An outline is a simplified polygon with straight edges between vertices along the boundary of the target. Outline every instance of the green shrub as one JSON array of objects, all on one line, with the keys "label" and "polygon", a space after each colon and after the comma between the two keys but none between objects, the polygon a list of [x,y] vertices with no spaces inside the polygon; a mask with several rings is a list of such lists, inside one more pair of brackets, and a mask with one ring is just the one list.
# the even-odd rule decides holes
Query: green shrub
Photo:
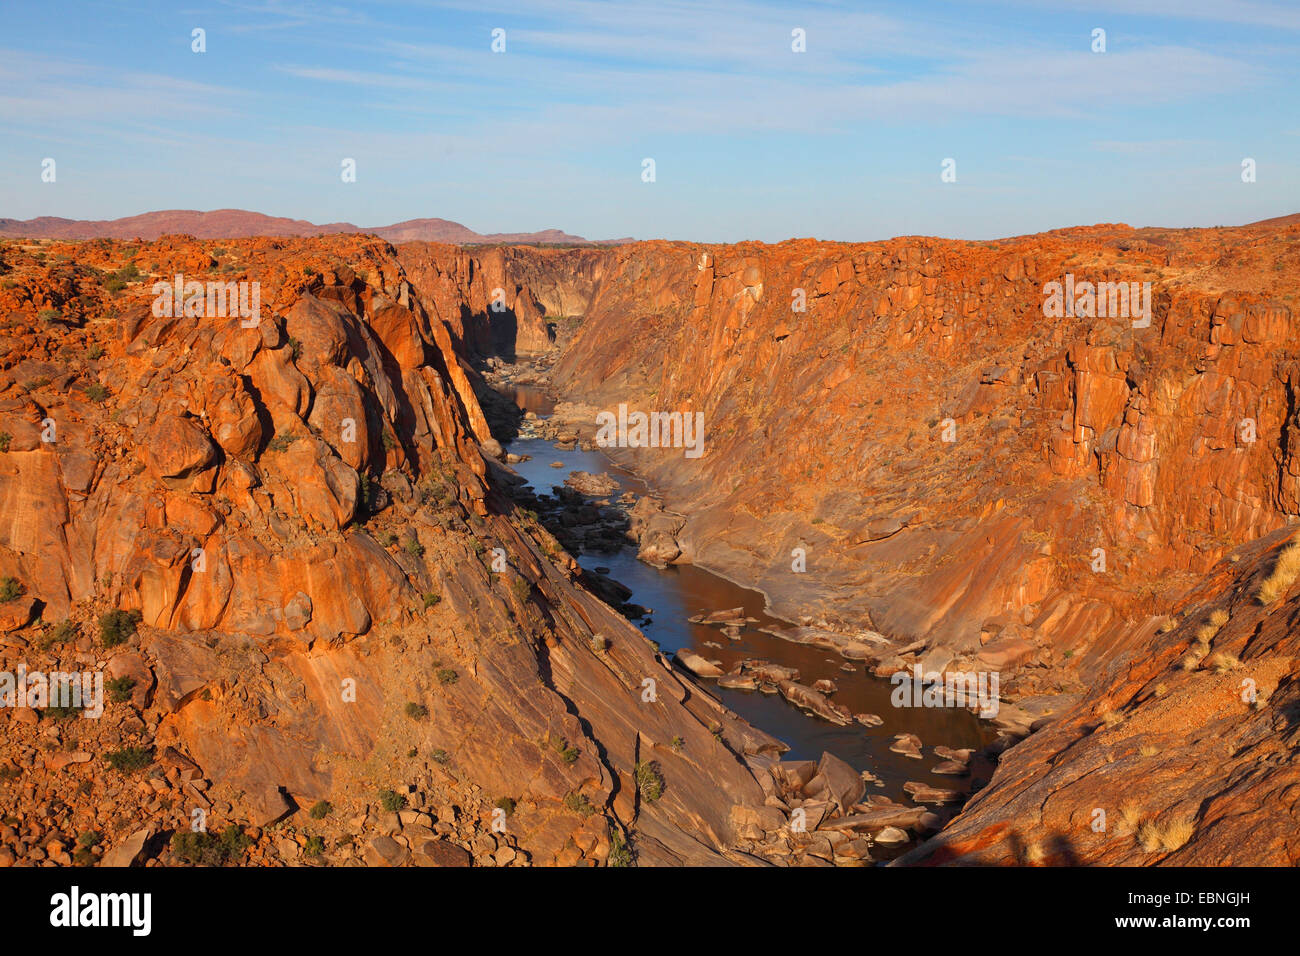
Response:
[{"label": "green shrub", "polygon": [[285,452],[294,442],[298,440],[298,436],[287,433],[277,433],[267,445],[267,450],[279,453]]},{"label": "green shrub", "polygon": [[236,824],[232,824],[219,836],[206,832],[179,831],[173,835],[171,842],[171,852],[184,862],[194,865],[222,866],[242,856],[253,843]]},{"label": "green shrub", "polygon": [[437,748],[431,752],[430,756],[435,762],[444,765],[450,762],[450,755],[445,749]]},{"label": "green shrub", "polygon": [[405,712],[406,716],[414,720],[421,720],[428,716],[429,711],[425,706],[416,702],[408,702],[405,706]]},{"label": "green shrub", "polygon": [[51,308],[39,310],[37,318],[43,322],[52,322],[61,319],[61,314],[58,310]]},{"label": "green shrub", "polygon": [[111,701],[119,703],[129,701],[136,683],[135,679],[128,676],[106,679],[105,684]]},{"label": "green shrub", "polygon": [[110,393],[108,389],[103,385],[99,383],[92,383],[86,387],[85,391],[87,398],[94,402],[99,403],[104,401],[109,397]]},{"label": "green shrub", "polygon": [[52,705],[46,707],[41,713],[43,717],[49,717],[56,720],[64,720],[78,715],[82,708],[73,706],[66,706]]},{"label": "green shrub", "polygon": [[457,682],[459,678],[458,674],[455,670],[448,668],[441,668],[436,671],[436,677],[440,684],[447,685],[453,684]]},{"label": "green shrub", "polygon": [[153,763],[152,748],[138,747],[131,746],[106,753],[105,758],[112,768],[122,773],[131,773],[145,768]]},{"label": "green shrub", "polygon": [[407,538],[403,545],[404,550],[409,554],[416,557],[422,557],[425,552],[425,548],[419,541],[413,531]]},{"label": "green shrub", "polygon": [[325,800],[321,800],[311,807],[309,814],[312,819],[322,819],[329,815],[333,809],[332,804]]},{"label": "green shrub", "polygon": [[0,603],[7,603],[16,599],[24,594],[26,590],[24,585],[13,577],[4,577],[0,582]]},{"label": "green shrub", "polygon": [[96,360],[102,357],[106,353],[102,346],[97,344],[90,347],[87,351],[87,358],[90,360]]},{"label": "green shrub", "polygon": [[390,789],[380,790],[378,795],[381,806],[386,811],[391,812],[395,812],[399,811],[405,807],[407,802],[406,797]]},{"label": "green shrub", "polygon": [[512,797],[500,797],[495,803],[495,807],[504,811],[507,816],[513,815],[516,808],[516,802]]},{"label": "green shrub", "polygon": [[317,835],[312,835],[307,838],[306,846],[304,848],[304,856],[308,858],[315,858],[319,857],[323,854],[325,847],[324,841],[322,837]]},{"label": "green shrub", "polygon": [[435,592],[425,593],[423,600],[425,611],[434,607],[441,601],[441,595]]},{"label": "green shrub", "polygon": [[610,849],[607,859],[607,866],[614,867],[631,867],[634,862],[634,856],[619,830],[611,825],[608,832],[610,845]]},{"label": "green shrub", "polygon": [[8,452],[13,436],[7,432],[0,432],[0,452]]},{"label": "green shrub", "polygon": [[635,778],[638,790],[642,798],[649,802],[657,801],[662,795],[664,788],[664,780],[657,764],[653,762],[640,762],[635,765]]},{"label": "green shrub", "polygon": [[596,808],[585,794],[581,794],[576,792],[569,792],[564,799],[564,804],[567,809],[584,817],[590,816],[596,812]]},{"label": "green shrub", "polygon": [[551,740],[552,747],[566,764],[571,764],[575,762],[579,755],[578,749],[569,745],[566,739],[554,736]]},{"label": "green shrub", "polygon": [[114,647],[126,642],[136,631],[141,615],[139,611],[128,611],[117,609],[101,615],[99,619],[99,628],[102,647],[108,648]]}]

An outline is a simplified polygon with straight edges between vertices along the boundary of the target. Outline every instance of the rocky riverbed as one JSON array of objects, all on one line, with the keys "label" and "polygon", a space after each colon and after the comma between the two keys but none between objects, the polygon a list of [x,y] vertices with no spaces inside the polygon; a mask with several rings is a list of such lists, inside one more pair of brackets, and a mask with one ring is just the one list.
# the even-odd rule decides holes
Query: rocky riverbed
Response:
[{"label": "rocky riverbed", "polygon": [[771,834],[782,834],[769,852],[785,851],[792,821],[814,835],[801,852],[812,860],[887,860],[920,836],[941,826],[990,775],[996,753],[1010,741],[962,710],[899,710],[889,702],[890,686],[883,679],[915,651],[874,632],[838,633],[810,619],[800,624],[768,615],[765,597],[691,565],[676,539],[687,517],[667,510],[645,484],[606,458],[583,426],[587,411],[555,400],[546,392],[546,367],[541,362],[519,366],[500,364],[488,369],[488,380],[518,408],[489,408],[488,417],[512,438],[502,444],[514,500],[538,515],[577,558],[593,588],[644,630],[676,664],[739,714],[790,746],[779,760],[769,759],[759,780],[771,782],[765,811],[745,814],[738,825],[758,846],[769,847]]}]

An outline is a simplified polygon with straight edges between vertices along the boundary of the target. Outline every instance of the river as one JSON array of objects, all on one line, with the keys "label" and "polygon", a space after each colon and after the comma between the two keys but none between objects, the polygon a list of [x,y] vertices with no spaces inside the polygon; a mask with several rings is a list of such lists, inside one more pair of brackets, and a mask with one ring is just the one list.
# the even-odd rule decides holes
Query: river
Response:
[{"label": "river", "polygon": [[[789,622],[768,615],[765,596],[693,565],[677,565],[661,570],[637,560],[633,544],[617,553],[583,553],[577,561],[586,569],[607,568],[610,577],[632,590],[630,601],[654,611],[640,629],[668,655],[685,646],[706,658],[721,661],[725,671],[746,658],[760,658],[799,669],[804,685],[825,677],[839,687],[830,699],[853,712],[879,715],[884,724],[872,728],[855,722],[841,727],[807,714],[776,694],[722,688],[712,681],[699,680],[732,711],[791,746],[784,759],[818,759],[825,750],[878,777],[883,786],[875,791],[910,804],[902,788],[906,781],[919,781],[943,788],[956,785],[955,778],[929,772],[942,759],[933,755],[933,746],[980,748],[994,737],[988,726],[966,710],[955,708],[895,708],[890,701],[893,685],[863,669],[861,662],[851,661],[852,673],[841,670],[844,660],[820,648],[790,642],[758,630],[763,627],[789,627]],[[610,500],[627,490],[641,496],[653,490],[598,451],[564,450],[541,438],[518,438],[505,444],[506,450],[531,459],[510,466],[540,494],[551,493],[574,470],[608,474],[621,485]],[[698,613],[743,606],[746,614],[760,623],[744,625],[739,641],[728,639],[719,627],[691,623],[688,618]],[[545,418],[553,408],[552,400],[539,388],[520,385],[501,390],[521,408]],[[924,757],[920,761],[889,750],[894,736],[908,731],[922,740]]]}]

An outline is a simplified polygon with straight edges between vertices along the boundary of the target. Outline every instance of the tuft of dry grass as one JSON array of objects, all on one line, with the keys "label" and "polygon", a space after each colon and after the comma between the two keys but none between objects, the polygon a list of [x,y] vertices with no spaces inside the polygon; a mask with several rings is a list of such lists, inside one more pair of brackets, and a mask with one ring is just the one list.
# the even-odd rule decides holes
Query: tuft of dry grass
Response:
[{"label": "tuft of dry grass", "polygon": [[1241,661],[1235,656],[1225,652],[1217,652],[1208,659],[1206,666],[1212,668],[1216,674],[1223,674],[1237,669],[1241,667]]},{"label": "tuft of dry grass", "polygon": [[1210,616],[1209,621],[1210,625],[1214,626],[1216,630],[1220,629],[1230,621],[1230,614],[1225,609],[1216,609]]},{"label": "tuft of dry grass", "polygon": [[1164,618],[1158,628],[1159,633],[1168,633],[1177,627],[1178,623],[1177,618],[1171,615]]},{"label": "tuft of dry grass", "polygon": [[1300,544],[1290,544],[1281,550],[1270,574],[1261,585],[1257,595],[1259,602],[1265,605],[1271,604],[1283,595],[1300,574]]},{"label": "tuft of dry grass", "polygon": [[1111,728],[1116,726],[1123,722],[1123,717],[1111,708],[1106,708],[1099,713],[1098,717],[1102,725],[1107,728]]},{"label": "tuft of dry grass", "polygon": [[1162,697],[1168,692],[1168,686],[1163,682],[1157,684],[1154,692],[1156,697]]},{"label": "tuft of dry grass", "polygon": [[1149,852],[1165,851],[1174,852],[1187,844],[1195,832],[1195,822],[1191,817],[1181,816],[1172,819],[1162,825],[1154,821],[1145,821],[1139,824],[1136,832],[1137,838],[1143,849]]},{"label": "tuft of dry grass", "polygon": [[1181,668],[1185,671],[1191,671],[1196,669],[1204,659],[1208,653],[1208,645],[1198,644],[1183,657],[1180,663]]},{"label": "tuft of dry grass", "polygon": [[1025,846],[1022,852],[1022,862],[1027,865],[1033,865],[1041,861],[1046,855],[1041,845],[1035,842]]},{"label": "tuft of dry grass", "polygon": [[1154,756],[1160,752],[1160,748],[1151,744],[1145,744],[1140,747],[1139,753],[1144,757],[1150,757]]},{"label": "tuft of dry grass", "polygon": [[1135,805],[1131,803],[1123,803],[1119,808],[1119,816],[1122,832],[1132,833],[1136,831],[1143,822],[1141,810]]}]

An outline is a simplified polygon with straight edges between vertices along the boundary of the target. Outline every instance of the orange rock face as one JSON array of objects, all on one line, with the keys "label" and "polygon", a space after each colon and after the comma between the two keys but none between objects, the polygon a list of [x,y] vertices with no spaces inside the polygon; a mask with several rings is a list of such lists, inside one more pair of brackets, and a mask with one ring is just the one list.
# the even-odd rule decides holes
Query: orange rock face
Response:
[{"label": "orange rock face", "polygon": [[[614,457],[650,478],[673,510],[690,516],[678,539],[686,558],[766,590],[776,610],[849,630],[866,626],[918,647],[929,664],[953,670],[998,669],[1007,703],[1065,692],[1054,713],[1076,706],[1050,740],[1011,750],[1014,765],[965,816],[990,829],[1014,809],[996,801],[1034,774],[1105,701],[1128,700],[1133,689],[1114,676],[1129,662],[1174,653],[1192,628],[1158,631],[1164,614],[1199,610],[1189,593],[1240,549],[1297,519],[1295,322],[1300,228],[1285,221],[1240,229],[1169,231],[1104,225],[986,244],[912,238],[856,246],[795,240],[775,246],[641,243],[608,250],[578,331],[553,376],[563,396],[597,409],[698,410],[705,415],[707,453],[695,459],[676,449],[616,449]],[[1251,806],[1252,796],[1292,787],[1284,774],[1223,797],[1232,811],[1278,835],[1260,857],[1285,863],[1297,837],[1296,821]],[[1177,767],[1208,766],[1204,747],[1247,717],[1232,712],[1180,743],[1176,730],[1159,740],[1171,758],[1125,772],[1149,773],[1154,793]],[[1202,834],[1185,844],[1199,862],[1249,856],[1225,837]],[[1062,794],[1061,806],[1084,817],[1099,796],[1085,786]],[[1281,638],[1256,666],[1293,673],[1290,652]],[[1043,844],[1060,818],[1025,825],[1017,839]],[[1247,721],[1266,736],[1286,706],[1278,701]],[[1217,771],[1204,770],[1185,787],[1204,796],[1223,784]],[[1168,690],[1205,707],[1205,685]],[[1147,861],[1128,848],[1099,850],[1108,859]],[[1010,835],[1001,832],[987,854],[1009,853]],[[1050,777],[1032,792],[1045,797],[1058,782]],[[1169,815],[1154,799],[1143,813]]]},{"label": "orange rock face", "polygon": [[[744,862],[736,820],[759,833],[768,775],[754,770],[781,749],[676,675],[639,633],[575,581],[575,567],[549,534],[496,490],[474,358],[560,353],[552,381],[574,408],[704,414],[701,454],[680,447],[618,448],[612,456],[647,477],[676,517],[660,551],[765,589],[775,611],[832,635],[877,630],[901,649],[876,667],[999,671],[1009,747],[990,783],[940,835],[904,862],[1293,862],[1300,828],[1294,818],[1292,594],[1277,554],[1300,510],[1294,318],[1300,227],[1287,222],[1236,230],[1173,231],[1100,226],[980,244],[913,237],[862,245],[637,243],[608,249],[463,248],[362,238],[6,244],[0,249],[0,572],[26,589],[3,614],[5,660],[39,652],[64,620],[82,637],[49,653],[136,680],[111,710],[113,738],[177,754],[164,775],[172,810],[115,811],[139,830],[196,802],[254,828],[324,800],[344,806],[372,842],[338,849],[338,862],[414,861],[436,837],[468,848],[475,861],[606,862],[635,825],[646,862]],[[151,284],[180,274],[202,281],[259,282],[261,315],[155,315]],[[116,651],[91,638],[102,613],[139,611],[139,631]],[[667,778],[663,800],[639,801],[634,768],[653,759]],[[36,731],[14,718],[12,739],[35,752]],[[60,792],[54,777],[33,776],[30,794]],[[597,431],[595,417],[568,423],[586,439]],[[659,686],[654,706],[641,706],[645,678]],[[504,834],[490,823],[504,806],[513,812]],[[91,774],[70,760],[47,774]]]},{"label": "orange rock face", "polygon": [[[202,242],[169,236],[153,243],[5,244],[0,334],[0,572],[24,592],[0,605],[0,649],[7,669],[21,659],[102,671],[120,686],[101,720],[73,721],[91,759],[42,763],[31,710],[6,712],[5,768],[26,782],[0,798],[21,823],[26,848],[51,824],[68,833],[100,829],[134,859],[150,833],[184,828],[196,808],[253,831],[285,816],[339,835],[325,856],[335,863],[450,859],[438,841],[455,843],[454,858],[484,863],[603,863],[634,826],[646,835],[637,852],[644,862],[737,860],[731,807],[762,804],[763,791],[738,754],[781,748],[704,696],[693,694],[637,630],[573,581],[575,566],[546,531],[520,518],[490,484],[480,446],[492,442],[467,362],[478,336],[493,332],[491,302],[503,268],[451,253],[420,259],[427,297],[391,246],[370,238]],[[259,284],[260,315],[176,314],[154,302],[153,284],[185,281]],[[550,346],[541,306],[524,287],[513,287],[511,347]],[[116,788],[108,754],[140,747],[165,771]],[[627,799],[638,762],[659,762],[669,796],[652,807]],[[251,862],[295,859],[307,837],[300,844],[262,832]],[[305,810],[324,801],[339,807],[337,822],[310,823]],[[30,811],[57,798],[64,809],[52,824]],[[501,829],[494,815],[508,799],[514,817]],[[646,679],[659,693],[642,705]]]}]

